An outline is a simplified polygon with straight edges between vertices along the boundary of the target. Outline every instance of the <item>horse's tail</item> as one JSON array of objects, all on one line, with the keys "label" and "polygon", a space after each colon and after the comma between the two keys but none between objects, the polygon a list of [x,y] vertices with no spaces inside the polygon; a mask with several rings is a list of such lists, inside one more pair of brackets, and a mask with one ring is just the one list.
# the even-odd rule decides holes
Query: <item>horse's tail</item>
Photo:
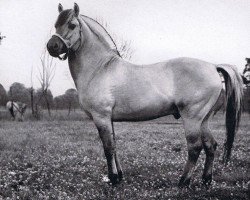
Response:
[{"label": "horse's tail", "polygon": [[217,66],[217,70],[223,74],[225,81],[226,94],[225,96],[226,118],[226,139],[224,144],[224,148],[223,163],[227,164],[228,160],[229,161],[234,140],[236,131],[237,131],[239,125],[241,114],[243,103],[242,104],[243,92],[243,86],[242,79],[240,75],[237,70],[233,66],[229,65],[226,65],[222,64],[224,65],[219,65]]}]

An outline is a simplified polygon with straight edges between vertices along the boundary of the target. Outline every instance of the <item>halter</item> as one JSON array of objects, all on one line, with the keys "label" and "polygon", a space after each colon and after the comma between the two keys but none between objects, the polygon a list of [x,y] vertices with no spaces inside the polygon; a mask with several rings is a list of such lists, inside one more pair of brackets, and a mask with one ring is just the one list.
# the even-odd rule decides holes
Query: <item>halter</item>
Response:
[{"label": "halter", "polygon": [[[57,37],[63,42],[67,49],[67,50],[66,54],[62,57],[61,58],[59,54],[58,57],[61,60],[66,60],[71,49],[73,45],[77,43],[77,40],[76,43],[72,44],[70,43],[69,39],[65,39],[60,35],[57,33],[56,33],[51,36],[55,36]],[[82,46],[82,26],[80,21],[78,17],[77,16],[77,20],[79,23],[80,31],[79,29],[80,37],[80,44],[77,50],[76,51]]]}]

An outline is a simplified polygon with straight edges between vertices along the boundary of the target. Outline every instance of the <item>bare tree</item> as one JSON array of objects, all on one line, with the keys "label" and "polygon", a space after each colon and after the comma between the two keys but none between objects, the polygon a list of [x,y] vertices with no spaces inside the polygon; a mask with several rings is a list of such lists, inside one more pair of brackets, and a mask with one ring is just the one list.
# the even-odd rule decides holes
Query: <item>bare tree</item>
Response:
[{"label": "bare tree", "polygon": [[132,56],[134,52],[134,50],[132,48],[131,41],[129,41],[125,40],[120,37],[119,37],[111,31],[109,30],[109,26],[107,22],[105,22],[102,18],[98,17],[100,18],[96,18],[96,21],[101,25],[105,28],[104,29],[108,30],[108,33],[110,33],[110,37],[111,37],[116,46],[117,50],[122,58],[129,60],[131,60]]},{"label": "bare tree", "polygon": [[0,44],[1,46],[1,42],[5,37],[6,39],[6,36],[2,36],[0,31]]},{"label": "bare tree", "polygon": [[131,60],[133,53],[134,52],[131,47],[131,41],[127,41],[122,39],[118,39],[120,40],[116,42],[117,46],[117,49],[121,57],[128,60]]},{"label": "bare tree", "polygon": [[31,87],[29,88],[30,96],[30,101],[31,105],[32,115],[34,116],[35,113],[34,108],[34,94],[33,79],[33,67],[32,65],[31,72],[31,77],[30,75],[31,83]]},{"label": "bare tree", "polygon": [[48,112],[51,117],[51,106],[48,99],[48,90],[55,75],[55,69],[56,65],[57,64],[53,63],[53,57],[51,57],[48,53],[46,49],[45,49],[44,53],[40,56],[41,65],[42,66],[38,67],[39,74],[37,77],[39,81],[41,86],[42,94],[39,98],[38,101],[39,102],[41,98],[44,98],[46,102]]}]

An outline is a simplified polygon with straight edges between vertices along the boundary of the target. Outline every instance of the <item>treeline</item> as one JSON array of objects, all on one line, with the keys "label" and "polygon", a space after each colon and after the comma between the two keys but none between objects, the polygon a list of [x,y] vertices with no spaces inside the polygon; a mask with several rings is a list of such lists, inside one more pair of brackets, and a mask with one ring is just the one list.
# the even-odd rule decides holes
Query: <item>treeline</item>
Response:
[{"label": "treeline", "polygon": [[70,113],[71,109],[75,109],[79,108],[79,104],[77,91],[74,89],[69,89],[62,95],[61,95],[54,97],[53,96],[52,92],[48,89],[45,94],[43,89],[39,89],[35,90],[32,88],[26,88],[24,84],[16,82],[10,86],[10,87],[8,91],[6,91],[4,87],[0,84],[0,106],[5,106],[8,100],[9,101],[19,101],[27,104],[29,108],[36,110],[38,106],[39,107],[43,109],[68,109]]}]

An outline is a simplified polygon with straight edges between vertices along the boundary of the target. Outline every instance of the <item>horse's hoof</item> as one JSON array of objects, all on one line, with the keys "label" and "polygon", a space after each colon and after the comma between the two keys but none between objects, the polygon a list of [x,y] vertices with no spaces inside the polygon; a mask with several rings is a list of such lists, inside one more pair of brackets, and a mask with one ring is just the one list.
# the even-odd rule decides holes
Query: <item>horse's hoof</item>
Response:
[{"label": "horse's hoof", "polygon": [[211,185],[212,181],[212,174],[207,174],[209,175],[203,175],[202,178],[203,183],[207,188]]},{"label": "horse's hoof", "polygon": [[123,172],[122,171],[118,171],[118,177],[119,181],[122,181],[123,177]]},{"label": "horse's hoof", "polygon": [[186,176],[182,176],[178,184],[179,189],[180,188],[187,187],[190,185],[190,180],[192,179],[188,178],[184,177]]},{"label": "horse's hoof", "polygon": [[110,176],[109,174],[109,179],[111,183],[113,186],[118,184],[120,181],[118,174],[111,174]]}]

